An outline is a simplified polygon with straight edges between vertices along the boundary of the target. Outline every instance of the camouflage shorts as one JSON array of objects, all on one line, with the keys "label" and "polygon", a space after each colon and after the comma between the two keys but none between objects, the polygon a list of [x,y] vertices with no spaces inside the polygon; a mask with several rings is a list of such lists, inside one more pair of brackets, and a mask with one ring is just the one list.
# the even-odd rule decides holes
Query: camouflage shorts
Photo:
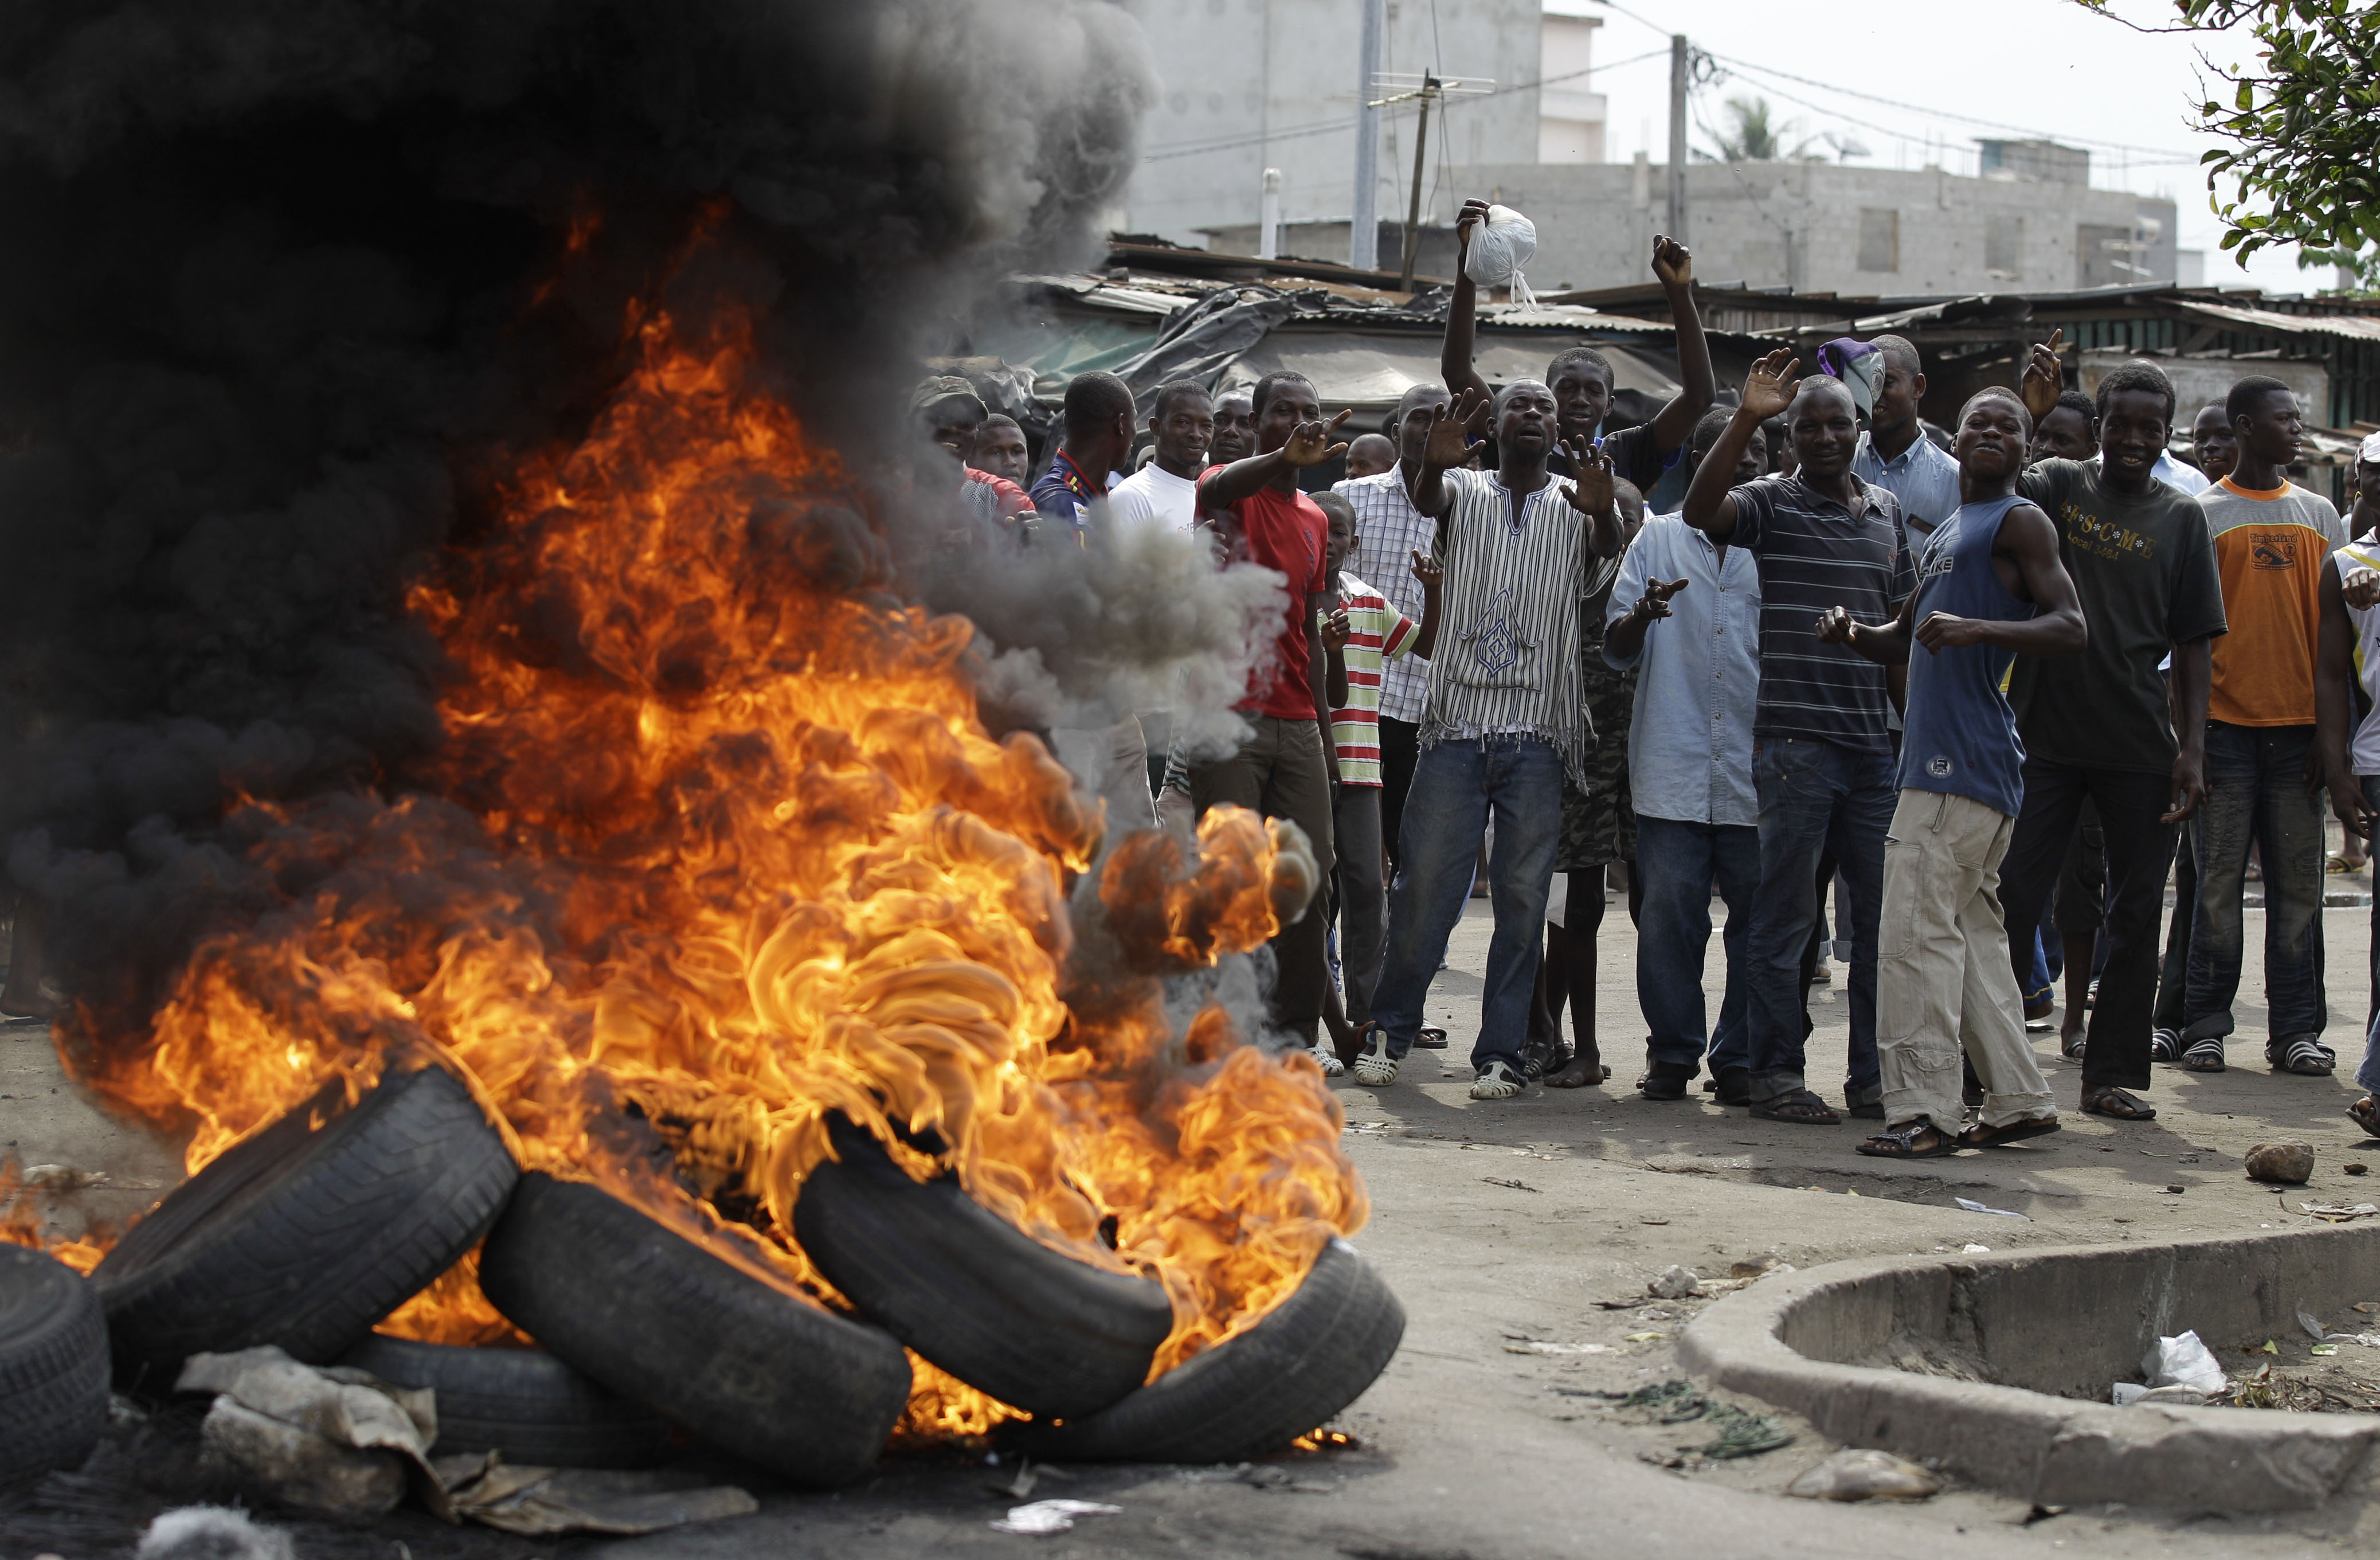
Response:
[{"label": "camouflage shorts", "polygon": [[1637,827],[1629,781],[1628,744],[1637,677],[1636,671],[1616,671],[1602,660],[1598,644],[1589,647],[1583,668],[1585,705],[1595,734],[1586,762],[1587,788],[1582,790],[1565,780],[1556,871],[1589,870],[1615,859],[1633,860]]}]

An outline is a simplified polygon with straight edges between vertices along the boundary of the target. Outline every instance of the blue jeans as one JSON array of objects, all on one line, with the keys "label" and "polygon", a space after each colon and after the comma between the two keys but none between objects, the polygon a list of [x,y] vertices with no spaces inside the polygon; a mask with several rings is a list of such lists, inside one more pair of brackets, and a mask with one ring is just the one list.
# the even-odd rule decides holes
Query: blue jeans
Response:
[{"label": "blue jeans", "polygon": [[1494,921],[1482,1002],[1482,1024],[1471,1060],[1475,1068],[1497,1059],[1519,1068],[1542,947],[1543,927],[1560,828],[1562,759],[1554,747],[1532,736],[1506,736],[1439,741],[1420,753],[1402,811],[1385,969],[1371,1003],[1372,1018],[1384,1030],[1389,1055],[1402,1058],[1422,1024],[1427,991],[1470,893],[1479,845],[1492,810],[1496,828],[1488,870]]},{"label": "blue jeans", "polygon": [[2259,845],[2265,910],[2265,958],[2269,1043],[2276,1049],[2293,1040],[2319,1035],[2326,1019],[2321,946],[2325,816],[2321,794],[2308,795],[2304,767],[2316,733],[2313,725],[2253,727],[2210,721],[2205,737],[2207,797],[2192,824],[2199,875],[2198,900],[2190,947],[2183,1042],[2229,1034],[2244,957],[2242,884],[2251,839]]},{"label": "blue jeans", "polygon": [[1805,738],[1771,738],[1755,744],[1755,774],[1759,808],[1760,881],[1749,945],[1748,1050],[1754,1099],[1764,1100],[1806,1087],[1804,1017],[1800,975],[1803,952],[1816,915],[1815,875],[1821,855],[1832,853],[1850,893],[1849,927],[1837,926],[1852,939],[1849,1090],[1864,1096],[1881,1087],[1876,1038],[1876,955],[1886,838],[1898,800],[1895,757]]},{"label": "blue jeans", "polygon": [[[1760,871],[1759,835],[1755,827],[1718,825],[1665,819],[1640,812],[1634,872],[1642,889],[1636,976],[1641,1007],[1649,1028],[1648,1060],[1684,1066],[1692,1075],[1708,1050],[1711,1073],[1746,1066],[1746,959]],[[1729,911],[1723,940],[1725,965],[1724,991],[1716,1034],[1707,1031],[1703,972],[1711,929],[1709,904],[1714,879]]]},{"label": "blue jeans", "polygon": [[[2367,1018],[2366,1053],[2355,1077],[2355,1083],[2368,1094],[2380,1092],[2380,894],[2374,895],[2370,967],[2372,984],[2372,1006]],[[2366,803],[2380,811],[2380,776],[2362,776],[2360,785]]]}]

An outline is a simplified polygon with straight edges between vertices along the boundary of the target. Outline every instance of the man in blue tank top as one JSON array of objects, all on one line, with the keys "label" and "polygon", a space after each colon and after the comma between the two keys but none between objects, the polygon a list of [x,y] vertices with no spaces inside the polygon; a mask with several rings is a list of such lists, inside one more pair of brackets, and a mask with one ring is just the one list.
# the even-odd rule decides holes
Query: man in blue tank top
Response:
[{"label": "man in blue tank top", "polygon": [[[1867,1156],[1922,1159],[2057,1131],[2053,1097],[2026,1041],[1998,894],[1998,871],[2022,809],[2023,750],[2005,689],[2015,654],[2070,655],[2086,643],[2085,621],[2050,518],[2014,493],[2031,433],[2031,417],[2012,391],[1987,388],[1963,408],[1952,451],[1960,465],[1962,506],[1930,536],[1917,564],[1917,587],[1891,625],[1866,627],[1841,606],[1821,615],[1816,634],[1880,664],[1908,665],[1898,804],[1888,838],[1877,966],[1877,1041],[1888,1130],[1857,1146]],[[1979,1122],[1962,1134],[1962,1048],[1985,1089]]]}]

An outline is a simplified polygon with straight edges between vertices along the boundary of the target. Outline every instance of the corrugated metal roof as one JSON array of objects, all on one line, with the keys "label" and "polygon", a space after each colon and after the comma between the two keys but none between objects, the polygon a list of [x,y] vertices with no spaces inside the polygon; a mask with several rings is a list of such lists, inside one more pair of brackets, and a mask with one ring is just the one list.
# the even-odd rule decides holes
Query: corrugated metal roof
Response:
[{"label": "corrugated metal roof", "polygon": [[2346,314],[2297,314],[2185,299],[2178,300],[2178,307],[2185,312],[2283,335],[2325,334],[2366,340],[2380,340],[2380,316]]}]

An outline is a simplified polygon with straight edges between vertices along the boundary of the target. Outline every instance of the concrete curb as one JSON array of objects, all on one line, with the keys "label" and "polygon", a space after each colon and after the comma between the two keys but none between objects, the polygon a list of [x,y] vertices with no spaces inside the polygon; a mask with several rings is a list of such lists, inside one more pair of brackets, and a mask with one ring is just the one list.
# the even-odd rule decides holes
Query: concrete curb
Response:
[{"label": "concrete curb", "polygon": [[[1831,1439],[1935,1462],[1953,1475],[2047,1505],[2100,1503],[2249,1512],[2312,1507],[2342,1490],[2380,1439],[2380,1416],[2105,1405],[2109,1383],[2137,1378],[2138,1359],[2153,1337],[2195,1328],[2221,1359],[2244,1336],[2294,1334],[2299,1305],[2330,1320],[2357,1299],[2380,1298],[2380,1225],[2350,1225],[2219,1239],[2042,1249],[1984,1257],[1873,1259],[1841,1262],[1763,1281],[1717,1302],[1685,1329],[1678,1349],[1689,1371],[1803,1415]],[[1932,1347],[1996,1379],[1978,1382],[1854,1362]],[[2050,1392],[2100,1395],[2096,1403]]]}]

